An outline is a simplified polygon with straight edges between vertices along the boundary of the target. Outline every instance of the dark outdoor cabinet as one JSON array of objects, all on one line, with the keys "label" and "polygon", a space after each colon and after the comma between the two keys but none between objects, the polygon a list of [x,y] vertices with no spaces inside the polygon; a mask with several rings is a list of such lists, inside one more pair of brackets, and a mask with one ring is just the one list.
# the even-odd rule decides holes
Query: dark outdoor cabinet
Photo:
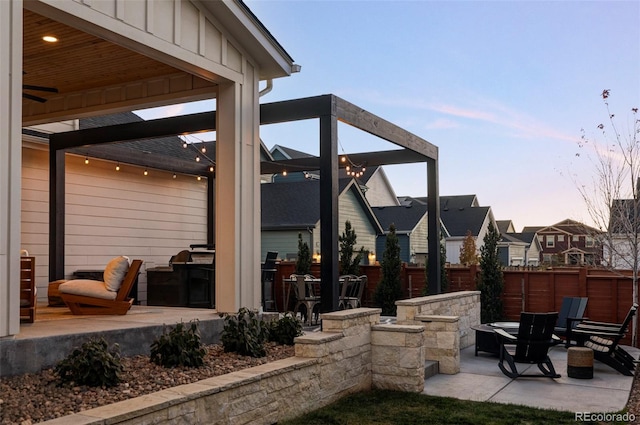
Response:
[{"label": "dark outdoor cabinet", "polygon": [[174,261],[169,267],[158,267],[147,269],[147,304],[151,306],[169,306],[203,308],[215,308],[215,302],[215,255],[213,251],[205,252],[190,252],[187,261]]}]

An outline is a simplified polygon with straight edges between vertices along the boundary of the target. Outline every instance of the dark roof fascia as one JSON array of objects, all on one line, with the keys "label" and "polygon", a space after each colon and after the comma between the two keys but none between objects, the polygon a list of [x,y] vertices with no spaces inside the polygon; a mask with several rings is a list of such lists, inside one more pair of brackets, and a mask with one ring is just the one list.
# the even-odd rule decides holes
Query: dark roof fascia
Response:
[{"label": "dark roof fascia", "polygon": [[35,130],[31,128],[22,128],[22,134],[25,135],[43,139],[44,140],[49,140],[49,133],[47,133]]}]

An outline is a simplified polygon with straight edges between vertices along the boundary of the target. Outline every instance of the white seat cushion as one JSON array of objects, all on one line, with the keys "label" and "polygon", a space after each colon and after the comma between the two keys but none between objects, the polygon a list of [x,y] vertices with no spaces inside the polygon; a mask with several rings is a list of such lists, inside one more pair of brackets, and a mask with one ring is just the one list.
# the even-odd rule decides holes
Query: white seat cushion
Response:
[{"label": "white seat cushion", "polygon": [[116,300],[117,293],[107,289],[105,283],[101,281],[82,279],[77,279],[75,280],[70,280],[64,283],[60,284],[59,289],[61,293],[71,294],[103,299],[112,300]]},{"label": "white seat cushion", "polygon": [[103,275],[106,288],[111,291],[116,292],[120,289],[120,287],[129,268],[129,258],[124,256],[114,257],[106,266]]}]

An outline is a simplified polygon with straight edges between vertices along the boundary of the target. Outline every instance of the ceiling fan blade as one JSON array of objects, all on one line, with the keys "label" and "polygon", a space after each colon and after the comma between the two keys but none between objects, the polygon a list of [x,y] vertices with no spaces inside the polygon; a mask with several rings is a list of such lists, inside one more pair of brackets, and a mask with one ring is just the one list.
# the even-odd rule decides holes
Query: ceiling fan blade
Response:
[{"label": "ceiling fan blade", "polygon": [[48,100],[37,96],[36,96],[26,93],[22,93],[22,97],[27,99],[42,103],[48,102],[46,101]]},{"label": "ceiling fan blade", "polygon": [[58,89],[56,88],[51,87],[39,86],[23,84],[23,89],[28,90],[42,91],[45,92],[58,93]]}]

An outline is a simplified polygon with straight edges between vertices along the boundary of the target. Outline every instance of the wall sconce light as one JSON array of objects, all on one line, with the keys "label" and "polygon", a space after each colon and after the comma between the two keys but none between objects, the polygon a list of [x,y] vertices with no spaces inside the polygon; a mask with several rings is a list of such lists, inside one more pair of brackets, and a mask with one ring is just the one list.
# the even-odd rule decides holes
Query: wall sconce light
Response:
[{"label": "wall sconce light", "polygon": [[316,263],[320,263],[321,261],[321,254],[318,252],[316,252],[313,256],[313,258]]}]

